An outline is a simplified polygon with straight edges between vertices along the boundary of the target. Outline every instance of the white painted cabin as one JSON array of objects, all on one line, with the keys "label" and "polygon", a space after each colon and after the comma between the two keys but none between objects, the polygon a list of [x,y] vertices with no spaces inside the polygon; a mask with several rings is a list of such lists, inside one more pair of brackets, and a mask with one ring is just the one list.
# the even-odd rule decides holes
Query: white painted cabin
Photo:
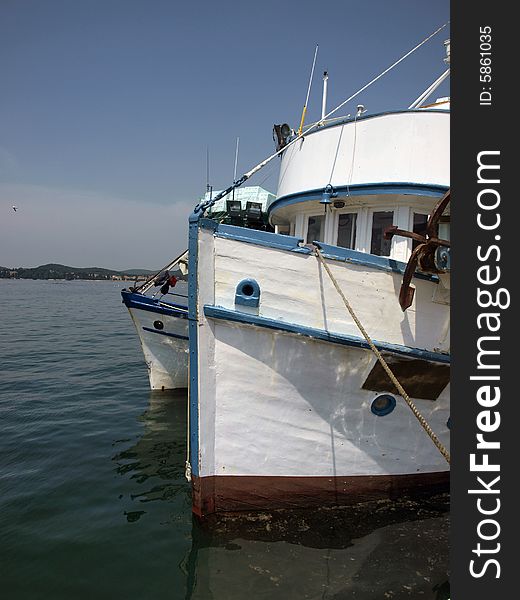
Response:
[{"label": "white painted cabin", "polygon": [[[404,230],[421,232],[432,209],[443,191],[449,187],[450,176],[449,135],[449,105],[442,98],[438,104],[426,109],[367,116],[337,124],[326,124],[287,149],[282,158],[277,199],[269,204],[270,220],[277,233],[289,234],[301,238],[307,243],[318,240],[328,244],[392,258],[406,263],[412,251],[412,240],[396,237],[389,243],[382,239],[383,230],[392,224]],[[321,203],[324,187],[331,185],[338,193],[327,211]],[[440,236],[449,240],[449,224],[441,225]]]}]

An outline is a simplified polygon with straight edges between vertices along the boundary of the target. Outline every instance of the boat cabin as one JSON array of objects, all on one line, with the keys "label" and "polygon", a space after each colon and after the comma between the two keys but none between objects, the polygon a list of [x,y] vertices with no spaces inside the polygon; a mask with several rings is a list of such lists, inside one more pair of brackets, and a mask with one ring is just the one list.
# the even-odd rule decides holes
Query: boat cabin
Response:
[{"label": "boat cabin", "polygon": [[[384,231],[391,226],[424,235],[428,217],[437,202],[449,188],[449,100],[441,97],[436,103],[420,109],[385,113],[325,122],[284,151],[281,164],[277,198],[270,201],[268,209],[269,221],[277,233],[296,236],[308,243],[315,241],[407,262],[417,241],[396,236],[385,240]],[[449,240],[449,214],[441,218],[439,237]]]}]

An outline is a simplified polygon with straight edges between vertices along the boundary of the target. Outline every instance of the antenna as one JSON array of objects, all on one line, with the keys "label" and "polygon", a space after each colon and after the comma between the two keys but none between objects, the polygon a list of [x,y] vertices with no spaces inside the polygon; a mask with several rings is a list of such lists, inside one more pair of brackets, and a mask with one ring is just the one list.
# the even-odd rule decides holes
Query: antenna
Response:
[{"label": "antenna", "polygon": [[209,150],[209,146],[207,146],[206,151],[206,193],[209,193],[209,197],[211,201],[212,186],[210,184],[210,167]]},{"label": "antenna", "polygon": [[[237,137],[236,141],[235,160],[234,165],[233,182],[235,182],[236,181],[237,173],[238,153],[239,149],[239,137]],[[232,198],[234,201],[235,195],[235,188],[233,188]]]},{"label": "antenna", "polygon": [[238,160],[239,144],[239,137],[237,137],[236,142],[235,160],[234,167],[233,181],[235,181],[237,176],[237,164]]},{"label": "antenna", "polygon": [[318,50],[318,45],[316,45],[310,76],[306,99],[305,102],[302,113],[300,125],[298,132],[298,135],[301,135],[305,119],[306,112],[309,99],[313,76]]},{"label": "antenna", "polygon": [[322,111],[321,120],[323,121],[325,117],[326,113],[327,90],[328,75],[328,71],[324,71],[323,76],[323,84],[322,105]]}]

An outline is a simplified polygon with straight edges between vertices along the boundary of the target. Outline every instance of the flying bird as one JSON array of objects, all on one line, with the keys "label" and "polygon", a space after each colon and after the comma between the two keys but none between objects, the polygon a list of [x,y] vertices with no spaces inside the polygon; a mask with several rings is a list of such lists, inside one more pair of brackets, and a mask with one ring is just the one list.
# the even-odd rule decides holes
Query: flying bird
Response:
[{"label": "flying bird", "polygon": [[15,213],[18,209],[17,207],[13,205],[12,208]]}]

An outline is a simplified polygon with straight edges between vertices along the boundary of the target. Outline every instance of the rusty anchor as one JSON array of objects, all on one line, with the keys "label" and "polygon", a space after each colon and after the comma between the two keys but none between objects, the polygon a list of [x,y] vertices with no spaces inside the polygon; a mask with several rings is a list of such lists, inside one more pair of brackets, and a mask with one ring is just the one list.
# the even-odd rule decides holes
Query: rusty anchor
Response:
[{"label": "rusty anchor", "polygon": [[396,235],[420,242],[413,251],[409,259],[404,273],[399,295],[399,302],[403,311],[410,307],[413,301],[415,290],[410,284],[417,267],[423,272],[435,274],[448,272],[450,263],[450,241],[438,238],[439,221],[442,215],[450,201],[452,190],[448,190],[436,205],[428,219],[426,227],[426,236],[413,232],[399,229],[396,225],[385,229],[384,238],[389,240]]}]

